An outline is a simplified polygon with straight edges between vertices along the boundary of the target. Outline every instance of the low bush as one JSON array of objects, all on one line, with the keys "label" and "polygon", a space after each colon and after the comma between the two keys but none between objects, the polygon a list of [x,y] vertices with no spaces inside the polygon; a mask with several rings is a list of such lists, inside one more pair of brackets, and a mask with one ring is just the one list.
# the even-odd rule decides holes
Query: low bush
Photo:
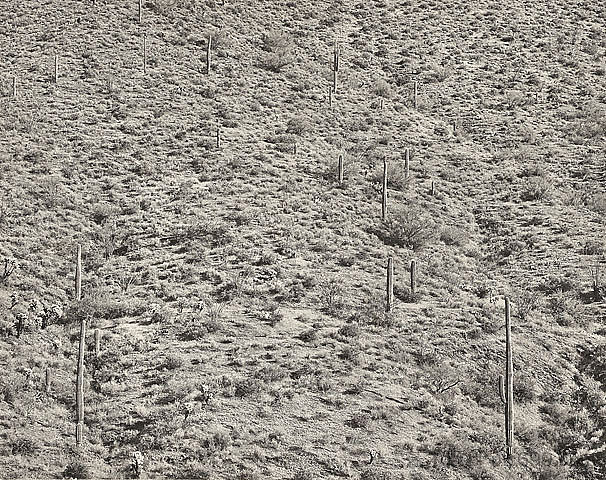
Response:
[{"label": "low bush", "polygon": [[398,209],[389,214],[381,234],[385,243],[413,249],[416,252],[436,240],[438,235],[438,230],[434,221],[424,214],[416,207],[407,206]]}]

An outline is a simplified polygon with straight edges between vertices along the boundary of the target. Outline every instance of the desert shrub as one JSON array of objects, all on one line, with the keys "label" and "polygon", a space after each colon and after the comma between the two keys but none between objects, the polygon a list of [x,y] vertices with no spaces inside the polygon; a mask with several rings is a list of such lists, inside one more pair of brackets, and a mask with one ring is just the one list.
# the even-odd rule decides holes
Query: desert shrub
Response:
[{"label": "desert shrub", "polygon": [[407,206],[408,207],[401,207],[389,215],[385,223],[384,229],[381,233],[384,243],[410,248],[416,251],[421,249],[436,239],[437,235],[437,228],[435,223],[427,216],[420,212],[419,208]]},{"label": "desert shrub", "polygon": [[542,176],[537,176],[533,177],[529,177],[523,185],[520,193],[520,197],[522,201],[544,200],[548,199],[553,188],[553,181],[546,177]]},{"label": "desert shrub", "polygon": [[506,103],[511,110],[517,107],[523,106],[527,104],[529,100],[521,91],[517,90],[510,90],[505,93],[505,99]]},{"label": "desert shrub", "polygon": [[202,442],[202,446],[207,450],[212,453],[219,452],[224,450],[228,448],[231,444],[231,437],[228,432],[218,431],[205,438]]},{"label": "desert shrub", "polygon": [[405,303],[418,303],[421,299],[421,294],[417,291],[413,294],[409,287],[398,285],[394,285],[394,296],[398,299]]},{"label": "desert shrub", "polygon": [[560,275],[556,274],[550,274],[547,279],[541,282],[537,289],[542,292],[548,294],[553,294],[559,292],[571,292],[575,290],[577,285],[576,281],[569,276]]},{"label": "desert shrub", "polygon": [[589,203],[591,209],[597,213],[602,215],[606,214],[606,194],[602,193],[594,195],[590,200]]},{"label": "desert shrub", "polygon": [[302,135],[306,133],[311,129],[311,125],[305,117],[299,115],[294,117],[293,117],[288,121],[287,126],[286,132],[290,134],[298,135]]},{"label": "desert shrub", "polygon": [[360,334],[360,329],[358,325],[354,323],[347,323],[339,328],[337,332],[337,336],[338,335],[345,338],[357,338]]},{"label": "desert shrub", "polygon": [[262,37],[263,49],[266,53],[262,56],[260,66],[272,72],[279,72],[286,66],[294,61],[293,46],[293,42],[290,36],[280,32],[270,32]]},{"label": "desert shrub", "polygon": [[393,95],[393,91],[391,86],[386,80],[382,79],[378,79],[373,83],[371,91],[374,95],[379,96],[385,98],[391,98]]},{"label": "desert shrub", "polygon": [[440,234],[440,240],[447,245],[459,246],[460,247],[464,246],[468,243],[469,239],[469,233],[465,230],[461,228],[452,226],[446,226],[441,229]]},{"label": "desert shrub", "polygon": [[256,378],[243,378],[235,381],[234,384],[234,396],[241,398],[257,394],[263,391],[265,387],[264,382]]},{"label": "desert shrub", "polygon": [[526,290],[521,290],[514,293],[512,297],[514,309],[519,319],[525,320],[531,312],[538,310],[542,301],[542,296],[538,291]]},{"label": "desert shrub", "polygon": [[368,429],[371,425],[373,420],[371,414],[360,412],[353,415],[351,419],[348,421],[348,425],[354,428],[361,428]]},{"label": "desert shrub", "polygon": [[451,466],[458,468],[466,468],[468,469],[480,464],[492,454],[497,453],[501,448],[498,439],[494,438],[491,434],[483,433],[469,433],[462,431],[457,431],[448,434],[444,434],[438,437],[432,450],[434,454],[439,456],[444,462]]},{"label": "desert shrub", "polygon": [[264,321],[268,322],[270,326],[274,326],[278,324],[283,318],[283,314],[280,309],[280,304],[276,302],[270,302],[260,308],[258,314],[259,318]]},{"label": "desert shrub", "polygon": [[281,368],[274,365],[269,365],[271,366],[266,366],[262,368],[255,373],[255,377],[266,382],[275,382],[281,380],[286,376],[286,372]]},{"label": "desert shrub", "polygon": [[547,300],[547,308],[549,312],[556,320],[558,324],[570,326],[574,324],[580,309],[581,303],[575,292],[568,292],[558,291],[551,295]]},{"label": "desert shrub", "polygon": [[88,464],[83,461],[78,459],[74,459],[66,466],[62,473],[63,478],[74,479],[86,479],[93,478]]},{"label": "desert shrub", "polygon": [[330,279],[326,279],[320,283],[320,290],[319,294],[320,298],[320,303],[323,310],[332,315],[336,314],[344,307],[344,296],[345,290],[342,282],[335,278]]},{"label": "desert shrub", "polygon": [[184,363],[184,358],[176,354],[168,354],[165,358],[162,364],[163,368],[170,370],[174,370],[180,368]]},{"label": "desert shrub", "polygon": [[583,246],[583,255],[596,255],[600,256],[606,254],[606,245],[604,241],[596,240],[592,240],[590,239],[585,242]]},{"label": "desert shrub", "polygon": [[[397,324],[397,320],[393,312],[386,312],[386,299],[384,295],[375,293],[365,298],[362,304],[353,315],[352,319],[363,325],[373,325],[379,327],[389,328]],[[394,297],[396,289],[394,285]]]},{"label": "desert shrub", "polygon": [[10,440],[8,445],[10,450],[13,455],[31,455],[35,453],[39,450],[39,444],[35,439],[22,437],[18,437]]},{"label": "desert shrub", "polygon": [[262,47],[264,51],[269,52],[281,52],[288,49],[292,48],[293,41],[291,37],[287,34],[277,30],[267,33],[263,34],[262,39]]},{"label": "desert shrub", "polygon": [[515,375],[514,382],[514,397],[515,401],[523,404],[533,402],[539,394],[539,388],[536,379],[530,375],[524,372],[519,372]]}]

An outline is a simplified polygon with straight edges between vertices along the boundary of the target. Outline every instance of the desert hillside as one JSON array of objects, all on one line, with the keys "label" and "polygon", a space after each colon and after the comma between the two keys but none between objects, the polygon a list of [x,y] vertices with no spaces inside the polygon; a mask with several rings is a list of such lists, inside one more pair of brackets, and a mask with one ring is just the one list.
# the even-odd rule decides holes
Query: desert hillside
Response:
[{"label": "desert hillside", "polygon": [[[598,480],[606,477],[606,3],[602,1],[347,1],[143,0],[77,0],[0,1],[0,478],[95,478],[448,480]],[[499,389],[500,376],[506,377],[505,299],[511,306],[513,400]],[[76,446],[77,378],[81,324],[85,325],[82,440]],[[513,451],[507,456],[504,400],[513,410]],[[81,300],[76,299],[77,246],[81,246]]]}]

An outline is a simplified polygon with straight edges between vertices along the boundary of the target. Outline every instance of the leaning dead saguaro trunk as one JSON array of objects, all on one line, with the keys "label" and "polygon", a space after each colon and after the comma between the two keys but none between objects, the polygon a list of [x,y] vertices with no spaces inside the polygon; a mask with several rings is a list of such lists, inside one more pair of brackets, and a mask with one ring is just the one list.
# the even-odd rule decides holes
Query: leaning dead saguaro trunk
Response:
[{"label": "leaning dead saguaro trunk", "polygon": [[502,375],[499,376],[499,391],[501,399],[505,406],[505,426],[506,454],[508,459],[512,459],[513,449],[513,367],[512,352],[511,333],[510,310],[510,302],[509,298],[505,298],[506,341],[506,358],[505,377]]},{"label": "leaning dead saguaro trunk", "polygon": [[391,312],[393,305],[393,258],[389,256],[387,266],[387,273],[386,296],[386,312]]},{"label": "leaning dead saguaro trunk", "polygon": [[[79,349],[77,369],[76,403],[77,413],[76,436],[76,445],[80,447],[83,437],[84,411],[84,364],[85,342],[86,321],[83,315],[80,321],[80,330]],[[81,253],[81,245],[78,245],[76,263],[75,288],[75,301],[81,302],[81,278],[82,274]]]},{"label": "leaning dead saguaro trunk", "polygon": [[335,41],[334,45],[333,56],[333,92],[336,93],[337,91],[338,77],[338,73],[340,65],[340,51],[338,42]]},{"label": "leaning dead saguaro trunk", "polygon": [[385,220],[387,215],[387,190],[388,186],[387,161],[385,158],[383,161],[383,166],[382,193],[382,219]]}]

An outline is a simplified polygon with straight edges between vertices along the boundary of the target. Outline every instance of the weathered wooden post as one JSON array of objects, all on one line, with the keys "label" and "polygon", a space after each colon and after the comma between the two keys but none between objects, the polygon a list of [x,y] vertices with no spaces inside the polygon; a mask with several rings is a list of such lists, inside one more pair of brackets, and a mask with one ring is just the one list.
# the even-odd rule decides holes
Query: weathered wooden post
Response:
[{"label": "weathered wooden post", "polygon": [[418,86],[419,82],[415,80],[413,84],[413,100],[414,108],[417,109],[418,107]]},{"label": "weathered wooden post", "polygon": [[413,259],[410,264],[410,290],[412,295],[416,295],[416,263]]},{"label": "weathered wooden post", "polygon": [[17,96],[17,77],[15,76],[13,76],[12,85],[12,96],[15,97]]},{"label": "weathered wooden post", "polygon": [[147,42],[146,38],[147,36],[145,32],[143,35],[143,70],[144,74],[146,73],[147,55]]},{"label": "weathered wooden post", "polygon": [[[79,351],[77,369],[76,403],[77,411],[76,438],[76,445],[79,446],[82,444],[83,435],[84,413],[84,365],[85,343],[86,320],[83,314],[80,323],[80,332]],[[75,285],[75,298],[77,302],[81,301],[82,268],[81,261],[81,245],[78,245],[77,250]]]},{"label": "weathered wooden post", "polygon": [[207,43],[207,47],[206,66],[207,74],[211,74],[211,55],[212,41],[212,37],[213,36],[209,35]]},{"label": "weathered wooden post", "polygon": [[384,157],[383,161],[384,165],[383,171],[382,188],[382,220],[386,220],[387,210],[387,190],[388,186],[387,169],[387,161]]},{"label": "weathered wooden post", "polygon": [[138,5],[138,18],[139,24],[142,24],[143,6],[143,0],[139,0]]},{"label": "weathered wooden post", "polygon": [[220,122],[217,118],[216,133],[216,146],[218,150],[221,146],[221,135]]},{"label": "weathered wooden post", "polygon": [[59,62],[59,58],[57,54],[55,54],[54,57],[54,83],[58,83],[58,78]]},{"label": "weathered wooden post", "polygon": [[393,305],[393,258],[389,256],[387,266],[387,274],[386,297],[386,312],[391,312]]},{"label": "weathered wooden post", "polygon": [[100,355],[101,334],[100,328],[96,328],[94,332],[95,352],[95,356],[98,358]]},{"label": "weathered wooden post", "polygon": [[431,182],[430,191],[430,195],[433,196],[435,195],[435,182],[433,179]]},{"label": "weathered wooden post", "polygon": [[293,155],[297,156],[296,155],[297,153],[297,144],[295,141],[293,144]]},{"label": "weathered wooden post", "polygon": [[332,87],[329,87],[328,92],[328,100],[329,108],[332,108],[333,101],[332,94]]},{"label": "weathered wooden post", "polygon": [[383,110],[384,104],[384,99],[381,97],[379,101],[379,109],[382,110]]},{"label": "weathered wooden post", "polygon": [[405,159],[404,163],[405,175],[405,179],[408,179],[410,176],[410,149],[406,147],[405,152]]},{"label": "weathered wooden post", "polygon": [[512,349],[511,332],[510,309],[510,300],[506,296],[505,303],[506,344],[506,358],[505,377],[502,375],[499,376],[499,392],[501,400],[505,406],[505,426],[506,454],[508,459],[511,459],[513,454],[513,370]]},{"label": "weathered wooden post", "polygon": [[338,161],[338,181],[341,186],[343,184],[344,176],[344,175],[343,154],[339,154]]}]

